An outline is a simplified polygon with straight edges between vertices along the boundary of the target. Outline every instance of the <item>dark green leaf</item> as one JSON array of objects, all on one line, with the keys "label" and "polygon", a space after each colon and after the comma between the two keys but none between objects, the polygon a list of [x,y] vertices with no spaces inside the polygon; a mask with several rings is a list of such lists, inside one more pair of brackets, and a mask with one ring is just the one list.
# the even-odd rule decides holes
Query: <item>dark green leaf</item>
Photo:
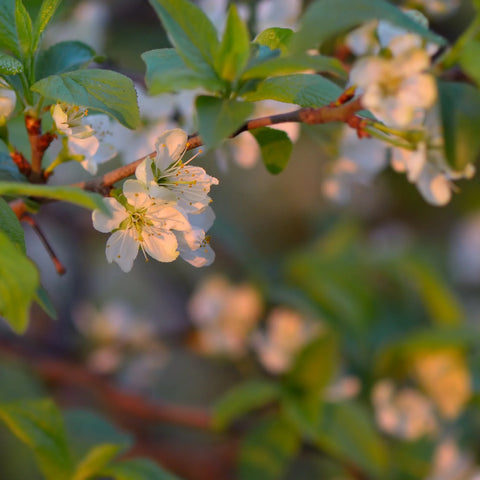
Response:
[{"label": "dark green leaf", "polygon": [[283,477],[300,446],[300,439],[295,429],[287,422],[279,418],[272,418],[258,422],[247,434],[241,446],[239,461],[239,480],[276,480]]},{"label": "dark green leaf", "polygon": [[33,46],[32,44],[33,51],[37,49],[42,32],[43,32],[53,16],[62,0],[43,0],[41,7],[34,24],[33,35]]},{"label": "dark green leaf", "polygon": [[0,47],[5,49],[15,54],[16,56],[21,57],[21,50],[19,44],[16,25],[15,12],[16,0],[2,0],[0,3]]},{"label": "dark green leaf", "polygon": [[270,78],[264,81],[259,85],[255,91],[247,93],[244,97],[247,100],[253,102],[267,99],[271,99],[287,103],[291,103],[299,105],[303,107],[318,107],[326,105],[340,96],[343,90],[332,82],[319,75],[299,74],[294,74],[281,77]]},{"label": "dark green leaf", "polygon": [[144,52],[141,56],[147,66],[145,79],[150,95],[156,95],[172,91],[193,89],[198,87],[202,87],[213,92],[221,89],[223,85],[217,77],[206,77],[187,67],[182,59],[174,49],[158,49]]},{"label": "dark green leaf", "polygon": [[65,41],[53,45],[47,49],[40,52],[35,65],[36,79],[38,80],[52,75],[64,73],[70,71],[79,69],[88,65],[93,59],[95,55],[95,51],[89,46],[79,41]]},{"label": "dark green leaf", "polygon": [[253,380],[238,385],[231,390],[218,401],[214,409],[214,421],[216,428],[223,429],[227,427],[234,421],[252,410],[263,406],[275,400],[279,393],[278,387],[275,383],[258,380]]},{"label": "dark green leaf", "polygon": [[130,436],[116,427],[105,418],[92,411],[84,410],[72,410],[65,413],[65,421],[68,443],[71,449],[75,463],[83,459],[98,445],[103,444],[116,445],[125,450],[131,446],[132,440]]},{"label": "dark green leaf", "polygon": [[0,231],[2,231],[9,237],[12,242],[21,252],[25,253],[26,251],[25,247],[24,232],[22,227],[17,217],[14,213],[6,201],[0,198]]},{"label": "dark green leaf", "polygon": [[128,128],[136,128],[139,124],[139,115],[136,92],[132,81],[127,77],[119,73],[108,70],[98,69],[84,69],[50,76],[37,82],[32,86],[32,90],[48,98],[70,104],[91,108],[110,115]]},{"label": "dark green leaf", "polygon": [[339,60],[321,55],[312,56],[305,54],[300,54],[293,57],[289,57],[285,56],[271,59],[247,69],[242,75],[241,80],[257,78],[265,78],[289,74],[303,71],[311,68],[317,72],[326,72],[333,73],[340,76],[345,76],[345,70]]},{"label": "dark green leaf", "polygon": [[24,56],[28,55],[32,50],[33,37],[32,22],[29,14],[22,1],[23,0],[16,0],[15,13],[16,28],[17,32],[18,40],[18,44],[23,55]]},{"label": "dark green leaf", "polygon": [[171,41],[174,46],[187,65],[193,70],[206,77],[211,77],[215,75],[214,70],[214,60],[217,54],[219,45],[217,31],[203,11],[198,7],[187,0],[150,0],[150,2],[158,14]]},{"label": "dark green leaf", "polygon": [[299,31],[294,36],[291,43],[291,50],[296,53],[305,51],[310,48],[316,48],[326,40],[349,29],[374,19],[386,20],[396,26],[421,36],[431,42],[443,45],[447,42],[441,37],[435,34],[396,7],[383,0],[317,0],[307,9],[301,20]]},{"label": "dark green leaf", "polygon": [[283,171],[289,161],[293,146],[291,141],[287,134],[283,131],[270,128],[265,127],[249,131],[255,138],[259,145],[261,152],[263,161],[268,171],[273,174],[277,174]]},{"label": "dark green leaf", "polygon": [[24,401],[28,399],[37,399],[46,395],[45,389],[36,376],[28,368],[26,364],[18,362],[8,361],[3,358],[0,367],[0,384],[3,386],[0,390],[0,403],[7,403],[19,401]]},{"label": "dark green leaf", "polygon": [[117,480],[179,480],[177,477],[168,472],[149,460],[143,459],[133,459],[119,462],[106,468],[101,472],[105,476],[110,476]]},{"label": "dark green leaf", "polygon": [[205,144],[210,147],[215,147],[224,139],[228,137],[236,131],[246,120],[253,110],[253,105],[249,103],[232,100],[228,100],[207,96],[198,96],[196,102],[196,106],[198,118],[200,135]]},{"label": "dark green leaf", "polygon": [[317,442],[320,448],[351,463],[355,464],[369,474],[382,478],[386,478],[387,457],[382,439],[377,433],[368,415],[358,404],[351,402],[325,404],[318,431]]},{"label": "dark green leaf", "polygon": [[34,451],[36,459],[42,472],[48,480],[71,480],[73,467],[66,441],[62,419],[60,413],[50,399],[34,401],[25,401],[6,404],[0,404],[0,417],[17,437],[25,443]]},{"label": "dark green leaf", "polygon": [[8,237],[6,234],[0,231],[0,314],[17,333],[21,333],[26,329],[28,322],[29,307],[35,296],[39,283],[39,277],[38,272],[35,266]]},{"label": "dark green leaf", "polygon": [[108,444],[94,446],[92,449],[81,461],[76,468],[72,480],[88,480],[95,477],[98,477],[104,467],[119,454],[122,449],[122,445]]},{"label": "dark green leaf", "polygon": [[477,89],[470,85],[462,83],[453,83],[438,81],[439,95],[442,121],[445,145],[445,152],[448,162],[454,170],[462,171],[467,165],[476,161],[480,148],[480,136],[478,133],[480,125],[480,93]]},{"label": "dark green leaf", "polygon": [[480,63],[478,60],[480,57],[480,40],[472,40],[467,43],[460,53],[459,62],[462,68],[476,83],[480,88]]},{"label": "dark green leaf", "polygon": [[57,313],[54,306],[51,301],[45,289],[40,285],[37,289],[35,297],[35,300],[40,306],[52,319],[57,320]]},{"label": "dark green leaf", "polygon": [[0,74],[5,75],[11,75],[16,74],[23,71],[23,65],[20,61],[13,57],[2,52],[0,52]]},{"label": "dark green leaf", "polygon": [[298,430],[302,436],[310,439],[315,437],[322,410],[323,402],[317,393],[309,392],[302,392],[286,390],[282,396],[282,406],[286,416]]},{"label": "dark green leaf", "polygon": [[294,33],[291,29],[274,27],[273,28],[269,28],[263,31],[255,38],[254,42],[257,44],[266,46],[273,50],[279,49],[282,53],[282,54],[286,53],[292,37]]},{"label": "dark green leaf", "polygon": [[23,195],[28,196],[44,198],[48,198],[70,202],[89,209],[100,209],[106,213],[108,212],[100,194],[89,192],[79,188],[66,186],[47,186],[24,183],[8,182],[0,182],[0,195],[6,195],[19,196]]},{"label": "dark green leaf", "polygon": [[248,61],[250,53],[250,39],[248,29],[246,25],[239,15],[233,2],[229,9],[224,32],[215,61],[215,68],[221,78],[231,82],[235,80],[246,65]]}]

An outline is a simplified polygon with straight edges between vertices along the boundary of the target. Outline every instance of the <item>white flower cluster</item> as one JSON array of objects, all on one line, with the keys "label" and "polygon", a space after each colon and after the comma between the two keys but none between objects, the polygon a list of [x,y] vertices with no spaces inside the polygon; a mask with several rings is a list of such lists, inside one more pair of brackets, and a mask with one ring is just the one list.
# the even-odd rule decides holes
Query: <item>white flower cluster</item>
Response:
[{"label": "white flower cluster", "polygon": [[157,140],[155,156],[146,158],[136,169],[136,180],[130,179],[124,183],[122,193],[115,198],[109,197],[103,200],[113,215],[109,216],[96,209],[92,215],[94,228],[104,233],[113,232],[107,241],[106,254],[108,262],[116,262],[124,272],[130,271],[139,249],[161,262],[171,262],[180,255],[187,262],[197,267],[209,265],[214,261],[214,253],[209,244],[209,238],[206,233],[213,223],[215,216],[209,204],[211,200],[208,195],[211,185],[217,185],[219,180],[206,174],[203,168],[189,165],[190,160],[184,163],[182,159],[188,147],[188,136],[183,130],[175,129],[166,132]]},{"label": "white flower cluster", "polygon": [[[356,178],[361,182],[369,179],[387,164],[387,154],[390,154],[391,164],[396,171],[405,172],[408,180],[414,184],[428,203],[439,206],[450,202],[453,187],[452,180],[471,177],[474,173],[473,165],[468,165],[463,171],[455,171],[448,165],[444,152],[444,140],[437,106],[437,91],[434,77],[427,71],[430,67],[430,54],[435,53],[437,47],[424,41],[420,36],[407,32],[384,21],[372,21],[347,35],[346,42],[353,53],[361,57],[355,63],[350,74],[350,82],[358,87],[357,91],[362,95],[362,104],[384,123],[386,130],[406,135],[410,131],[414,131],[417,139],[413,149],[390,147],[385,143],[369,139],[370,154],[349,136],[341,150],[341,157],[331,176],[323,186],[324,192],[335,199],[345,200],[348,196],[345,192]],[[420,23],[427,23],[426,17],[416,11],[408,11],[409,15]]]},{"label": "white flower cluster", "polygon": [[51,147],[53,151],[58,151],[61,159],[56,163],[61,163],[63,156],[65,159],[71,159],[79,161],[83,168],[93,175],[97,173],[98,165],[112,159],[117,153],[115,148],[111,144],[104,141],[105,135],[103,131],[103,126],[109,124],[109,118],[105,115],[94,115],[87,118],[88,110],[83,107],[62,103],[58,103],[51,108],[52,117],[55,123],[57,131],[63,137],[64,141],[61,141],[63,148],[58,141]]}]

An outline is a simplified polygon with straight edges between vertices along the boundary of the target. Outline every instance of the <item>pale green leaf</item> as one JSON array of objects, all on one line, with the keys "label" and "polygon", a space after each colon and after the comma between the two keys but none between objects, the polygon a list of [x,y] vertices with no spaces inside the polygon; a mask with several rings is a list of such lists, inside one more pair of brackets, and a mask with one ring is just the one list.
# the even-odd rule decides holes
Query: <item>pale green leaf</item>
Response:
[{"label": "pale green leaf", "polygon": [[214,97],[204,96],[199,96],[196,101],[196,105],[199,125],[199,132],[202,139],[207,146],[214,147],[218,145],[221,141],[234,133],[245,121],[253,111],[253,105],[249,103],[232,100],[227,100]]},{"label": "pale green leaf", "polygon": [[255,38],[254,42],[260,45],[266,46],[273,50],[279,49],[282,54],[286,53],[292,37],[294,33],[291,29],[274,27],[273,28],[269,28],[263,31]]},{"label": "pale green leaf", "polygon": [[36,82],[31,89],[50,99],[93,109],[107,114],[129,128],[136,128],[139,124],[139,115],[136,92],[132,81],[127,77],[114,71],[99,69],[86,69],[72,71],[57,75],[53,75]]},{"label": "pale green leaf", "polygon": [[24,57],[30,54],[32,51],[33,36],[32,23],[30,16],[22,1],[23,0],[16,0],[15,13],[16,28],[17,32],[18,40],[18,44],[22,53]]},{"label": "pale green leaf", "polygon": [[104,469],[101,473],[105,476],[113,477],[116,480],[180,480],[175,476],[163,469],[158,465],[149,460],[143,459],[132,459],[116,463]]},{"label": "pale green leaf", "polygon": [[13,75],[19,73],[23,71],[23,65],[20,61],[13,57],[2,52],[0,52],[0,74],[5,75]]},{"label": "pale green leaf", "polygon": [[0,182],[0,195],[23,196],[21,195],[42,198],[47,198],[66,201],[90,209],[100,209],[106,213],[108,212],[102,199],[102,196],[96,193],[86,191],[77,187],[63,186],[47,186],[24,183],[8,182]]},{"label": "pale green leaf", "polygon": [[480,64],[479,60],[480,56],[480,40],[472,40],[468,42],[462,50],[459,57],[459,62],[462,68],[476,83],[480,88]]},{"label": "pale green leaf", "polygon": [[339,97],[342,93],[342,89],[332,82],[319,75],[301,74],[295,74],[279,77],[275,77],[267,79],[258,85],[256,90],[245,94],[243,98],[251,102],[269,99],[275,100],[286,103],[291,103],[299,105],[303,107],[320,107],[328,104]]},{"label": "pale green leaf", "polygon": [[15,12],[16,0],[0,0],[0,47],[5,49],[20,57],[22,53],[19,44],[16,25]]},{"label": "pale green leaf", "polygon": [[265,127],[249,131],[256,140],[260,148],[263,162],[269,172],[275,174],[281,173],[288,163],[293,147],[293,145],[287,133],[283,131]]},{"label": "pale green leaf", "polygon": [[250,53],[250,39],[247,26],[238,13],[234,3],[232,3],[229,9],[224,32],[215,61],[215,68],[221,78],[231,82],[235,80],[246,65],[248,61]]},{"label": "pale green leaf", "polygon": [[62,420],[60,412],[50,399],[31,401],[24,401],[6,404],[0,404],[0,417],[17,437],[31,448],[35,454],[36,460],[42,472],[47,480],[71,480],[73,467],[67,444]]},{"label": "pale green leaf", "polygon": [[441,45],[446,43],[445,39],[435,34],[403,12],[397,7],[383,0],[317,0],[309,6],[301,20],[299,30],[294,36],[291,43],[291,51],[296,53],[305,51],[311,48],[316,48],[326,40],[335,35],[343,33],[347,30],[374,19],[386,20],[390,23],[405,30],[419,35],[429,41]]},{"label": "pale green leaf", "polygon": [[109,444],[102,444],[94,447],[88,453],[80,462],[77,466],[73,475],[72,480],[88,480],[99,475],[104,467],[120,453],[123,447],[121,445]]},{"label": "pale green leaf", "polygon": [[252,380],[236,386],[225,394],[217,403],[214,408],[214,421],[215,427],[221,430],[226,428],[234,421],[240,417],[255,409],[263,406],[275,400],[279,393],[277,385],[271,382],[258,380]]},{"label": "pale green leaf", "polygon": [[35,296],[39,283],[39,275],[35,266],[20,250],[9,238],[6,234],[0,231],[0,315],[5,319],[15,332],[20,333],[24,332],[27,326],[29,317],[29,308]]},{"label": "pale green leaf", "polygon": [[62,0],[43,0],[40,10],[34,23],[33,34],[33,50],[37,49],[41,36],[41,35],[50,21],[52,17],[56,11]]}]

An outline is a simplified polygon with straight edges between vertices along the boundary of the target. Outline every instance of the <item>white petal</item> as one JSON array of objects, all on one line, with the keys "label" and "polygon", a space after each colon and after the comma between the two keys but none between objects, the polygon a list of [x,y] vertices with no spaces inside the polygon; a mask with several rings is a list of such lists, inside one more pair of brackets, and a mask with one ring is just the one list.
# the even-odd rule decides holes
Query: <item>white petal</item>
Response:
[{"label": "white petal", "polygon": [[110,217],[97,209],[92,212],[92,219],[94,228],[100,232],[107,233],[119,227],[120,223],[128,217],[129,215],[123,206],[113,197],[103,198],[103,201],[112,214]]},{"label": "white petal", "polygon": [[209,230],[212,226],[214,222],[215,218],[215,213],[211,207],[207,207],[204,211],[198,214],[192,214],[187,217],[191,225],[194,227],[202,229],[205,232]]},{"label": "white petal", "polygon": [[152,202],[148,195],[147,190],[147,186],[138,180],[129,179],[124,182],[123,187],[123,192],[128,201],[129,204],[137,208],[142,207]]},{"label": "white petal", "polygon": [[131,270],[134,261],[138,253],[139,244],[138,243],[134,236],[134,232],[130,229],[126,229],[124,230],[118,230],[111,235],[107,241],[106,252],[106,256],[109,263],[113,261],[117,263],[124,272],[127,272]]},{"label": "white petal", "polygon": [[180,159],[184,152],[187,144],[188,136],[182,129],[174,129],[164,132],[158,139],[155,146],[157,153],[155,160],[155,162],[158,168],[163,171],[171,164]]},{"label": "white petal", "polygon": [[137,167],[135,171],[135,175],[137,179],[147,185],[154,180],[154,178],[151,166],[152,161],[147,158],[140,163]]},{"label": "white petal", "polygon": [[180,254],[181,258],[189,263],[194,266],[198,268],[211,265],[215,259],[215,254],[213,250],[208,243],[202,246],[195,250],[180,248]]},{"label": "white petal", "polygon": [[157,260],[163,262],[173,262],[178,256],[178,252],[177,248],[178,244],[175,236],[172,232],[164,231],[160,232],[157,230],[146,227],[142,233],[143,239],[143,246],[148,254]]},{"label": "white petal", "polygon": [[439,172],[433,167],[427,165],[416,184],[418,189],[426,201],[431,204],[437,206],[442,206],[447,204],[451,198],[451,185],[449,181],[445,176],[445,175]]}]

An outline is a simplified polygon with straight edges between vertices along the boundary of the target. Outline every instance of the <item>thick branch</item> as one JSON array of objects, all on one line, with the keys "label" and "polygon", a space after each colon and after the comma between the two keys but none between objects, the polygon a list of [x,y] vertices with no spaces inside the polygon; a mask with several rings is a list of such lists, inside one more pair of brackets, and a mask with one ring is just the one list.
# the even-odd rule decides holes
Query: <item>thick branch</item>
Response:
[{"label": "thick branch", "polygon": [[53,134],[49,133],[42,134],[41,123],[41,119],[27,115],[25,117],[25,123],[31,148],[31,171],[29,175],[29,180],[33,183],[45,183],[46,180],[42,173],[42,160],[46,150],[55,137]]}]

